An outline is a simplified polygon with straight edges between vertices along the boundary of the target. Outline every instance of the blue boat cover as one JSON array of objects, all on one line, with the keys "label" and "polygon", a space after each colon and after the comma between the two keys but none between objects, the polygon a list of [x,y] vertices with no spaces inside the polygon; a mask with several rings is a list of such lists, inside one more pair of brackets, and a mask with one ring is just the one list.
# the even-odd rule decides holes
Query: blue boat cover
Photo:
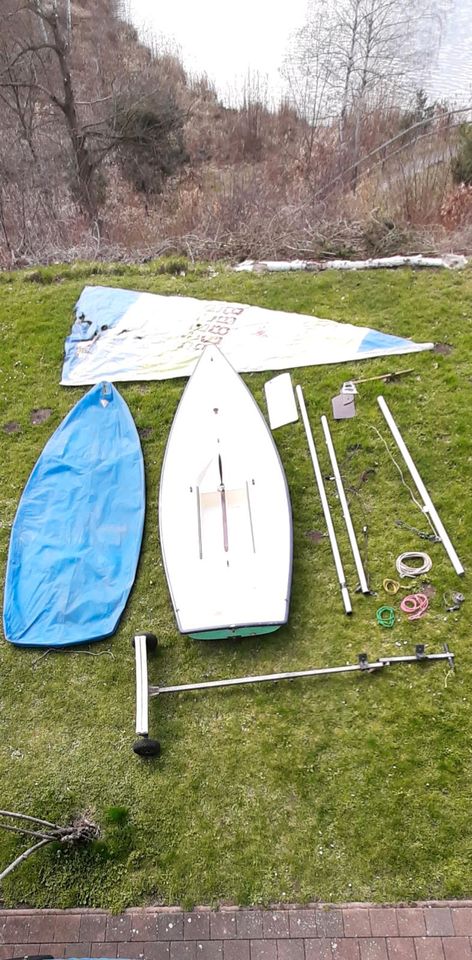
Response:
[{"label": "blue boat cover", "polygon": [[4,629],[7,640],[18,645],[60,647],[96,640],[114,633],[134,582],[141,545],[145,508],[144,466],[139,437],[129,409],[117,390],[110,383],[100,383],[91,389],[74,407],[47,443],[36,464],[23,492],[12,528],[7,567],[4,604]]}]

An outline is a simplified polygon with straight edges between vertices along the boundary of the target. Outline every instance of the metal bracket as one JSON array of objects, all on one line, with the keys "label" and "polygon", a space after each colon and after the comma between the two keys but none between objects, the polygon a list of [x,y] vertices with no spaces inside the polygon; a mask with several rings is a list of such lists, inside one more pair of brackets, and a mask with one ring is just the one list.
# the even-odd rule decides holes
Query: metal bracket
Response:
[{"label": "metal bracket", "polygon": [[447,643],[444,643],[444,649],[449,665],[451,671],[455,671],[455,665],[454,654],[450,652],[449,648]]}]

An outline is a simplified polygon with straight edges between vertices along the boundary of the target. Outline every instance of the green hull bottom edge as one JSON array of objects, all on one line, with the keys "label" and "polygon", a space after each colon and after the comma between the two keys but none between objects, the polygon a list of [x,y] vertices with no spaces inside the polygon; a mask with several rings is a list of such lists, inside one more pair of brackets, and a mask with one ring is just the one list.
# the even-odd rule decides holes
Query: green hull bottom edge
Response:
[{"label": "green hull bottom edge", "polygon": [[282,624],[268,625],[253,626],[234,628],[228,628],[190,633],[189,636],[194,639],[201,640],[217,640],[240,637],[257,636],[270,633],[276,631]]}]

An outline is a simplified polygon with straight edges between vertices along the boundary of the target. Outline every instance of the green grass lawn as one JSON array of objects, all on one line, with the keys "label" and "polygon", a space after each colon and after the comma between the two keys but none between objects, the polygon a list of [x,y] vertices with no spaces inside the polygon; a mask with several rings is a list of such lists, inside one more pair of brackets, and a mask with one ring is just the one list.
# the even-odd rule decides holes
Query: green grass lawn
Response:
[{"label": "green grass lawn", "polygon": [[[314,542],[307,533],[325,528],[301,422],[281,428],[275,435],[290,486],[294,519],[294,565],[290,623],[273,635],[236,642],[204,643],[177,634],[160,557],[157,524],[157,490],[165,443],[184,380],[119,386],[139,428],[148,428],[143,443],[147,485],[147,513],[144,544],[135,587],[116,636],[88,648],[49,654],[0,643],[0,806],[65,822],[78,811],[88,811],[102,827],[102,840],[82,850],[45,848],[6,879],[2,892],[6,905],[121,907],[128,904],[367,900],[380,901],[472,896],[472,713],[471,593],[468,576],[457,578],[441,546],[427,544],[395,524],[396,519],[425,530],[427,525],[408,495],[373,426],[391,441],[375,399],[383,391],[466,569],[472,564],[472,532],[469,483],[472,467],[472,273],[411,271],[238,276],[222,268],[212,278],[204,267],[188,268],[185,276],[170,275],[152,264],[141,267],[73,266],[0,277],[1,380],[0,385],[0,551],[4,569],[11,523],[25,482],[47,439],[84,390],[59,387],[64,338],[70,327],[74,303],[86,283],[111,284],[163,293],[242,301],[367,325],[389,333],[449,344],[452,351],[297,370],[293,381],[302,383],[324,471],[330,472],[318,420],[344,380],[412,366],[415,374],[380,388],[373,382],[360,387],[357,419],[331,424],[346,486],[358,490],[350,496],[355,529],[368,525],[368,566],[375,597],[353,596],[354,616],[344,616],[328,541]],[[377,676],[345,676],[161,698],[151,702],[151,733],[162,742],[162,759],[145,763],[134,755],[134,663],[131,637],[144,629],[156,632],[161,646],[150,667],[150,682],[167,683],[346,663],[365,650],[372,657],[412,650],[419,640],[436,652],[446,640],[456,655],[457,671],[451,676],[446,665],[397,667]],[[382,589],[383,577],[395,577],[395,556],[409,549],[427,549],[434,562],[429,578],[436,589],[427,617],[413,624],[401,618],[389,632],[375,622],[376,607],[389,601]],[[357,580],[331,484],[329,494],[350,586]],[[0,832],[0,866],[9,862],[22,848],[14,835]],[[467,598],[460,612],[446,614],[443,593],[461,589]],[[264,410],[263,383],[270,373],[244,376]],[[30,414],[39,407],[53,410],[48,421],[34,426]],[[1,429],[14,422],[14,433]]]}]

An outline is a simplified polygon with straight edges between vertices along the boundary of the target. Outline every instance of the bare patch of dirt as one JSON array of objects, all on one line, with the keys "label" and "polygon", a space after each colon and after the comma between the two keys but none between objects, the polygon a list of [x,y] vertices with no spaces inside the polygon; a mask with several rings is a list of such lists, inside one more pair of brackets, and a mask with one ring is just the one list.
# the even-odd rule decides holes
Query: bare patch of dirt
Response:
[{"label": "bare patch of dirt", "polygon": [[436,343],[433,348],[433,352],[443,355],[448,355],[452,353],[454,349],[452,345],[445,343]]},{"label": "bare patch of dirt", "polygon": [[307,531],[306,534],[307,538],[311,540],[312,542],[316,543],[321,542],[325,537],[326,539],[327,534],[317,530]]},{"label": "bare patch of dirt", "polygon": [[138,429],[138,433],[141,439],[144,440],[149,439],[152,435],[152,428],[148,427],[141,427],[139,428]]},{"label": "bare patch of dirt", "polygon": [[436,595],[436,588],[432,584],[428,583],[421,583],[421,592],[430,599]]},{"label": "bare patch of dirt", "polygon": [[19,423],[15,421],[11,421],[5,424],[4,424],[2,428],[5,433],[10,434],[18,433],[21,429]]},{"label": "bare patch of dirt", "polygon": [[31,423],[34,425],[38,425],[43,423],[47,421],[51,415],[52,411],[50,408],[39,408],[33,410],[31,414]]}]

